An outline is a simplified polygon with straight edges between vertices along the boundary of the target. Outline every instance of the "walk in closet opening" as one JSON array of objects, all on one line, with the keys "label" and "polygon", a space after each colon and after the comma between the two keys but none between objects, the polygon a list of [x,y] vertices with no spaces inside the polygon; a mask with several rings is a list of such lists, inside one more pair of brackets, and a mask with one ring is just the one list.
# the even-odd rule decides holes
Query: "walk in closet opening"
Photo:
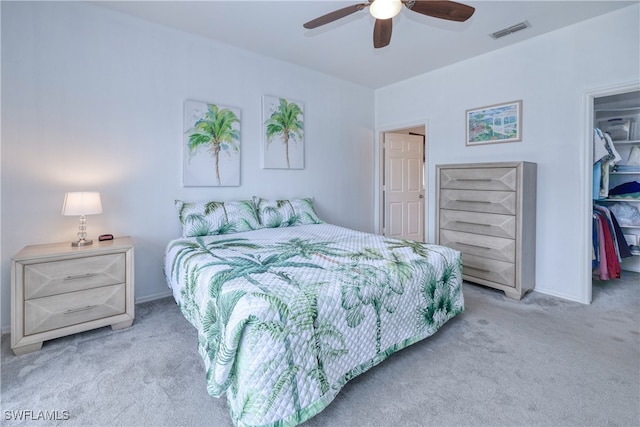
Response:
[{"label": "walk in closet opening", "polygon": [[592,144],[593,156],[592,193],[592,285],[596,283],[614,286],[616,280],[629,280],[638,281],[640,270],[640,90],[633,90],[593,97],[593,125]]}]

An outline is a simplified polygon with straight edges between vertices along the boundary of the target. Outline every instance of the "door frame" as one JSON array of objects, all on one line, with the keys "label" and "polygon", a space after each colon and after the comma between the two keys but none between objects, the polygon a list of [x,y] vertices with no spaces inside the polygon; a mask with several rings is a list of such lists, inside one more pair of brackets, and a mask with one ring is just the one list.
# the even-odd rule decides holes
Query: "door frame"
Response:
[{"label": "door frame", "polygon": [[424,203],[424,241],[429,242],[428,226],[429,213],[427,209],[427,201],[429,200],[428,187],[429,178],[427,173],[428,169],[429,138],[428,137],[428,119],[421,121],[412,121],[394,125],[384,126],[377,128],[375,132],[374,171],[374,227],[375,233],[382,235],[383,231],[384,223],[383,219],[384,215],[383,190],[384,168],[384,154],[382,141],[385,133],[393,133],[401,132],[418,127],[424,127],[425,132],[424,139],[424,155],[425,159],[424,166],[424,190],[425,194]]},{"label": "door frame", "polygon": [[622,83],[593,89],[583,92],[583,114],[584,118],[581,168],[581,175],[582,199],[581,203],[583,215],[582,220],[582,245],[583,251],[581,259],[580,278],[584,285],[580,302],[587,304],[592,303],[592,223],[593,201],[592,197],[593,163],[593,153],[592,144],[594,121],[594,102],[596,98],[640,90],[640,81]]}]

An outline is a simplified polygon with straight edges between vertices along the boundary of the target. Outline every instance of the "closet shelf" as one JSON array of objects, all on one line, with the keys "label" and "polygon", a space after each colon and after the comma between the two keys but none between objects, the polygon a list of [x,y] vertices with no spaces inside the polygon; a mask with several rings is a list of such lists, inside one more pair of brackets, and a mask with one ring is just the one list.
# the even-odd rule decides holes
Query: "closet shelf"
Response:
[{"label": "closet shelf", "polygon": [[625,202],[640,203],[640,199],[624,198],[605,198],[607,199],[602,199],[597,201],[612,202]]},{"label": "closet shelf", "polygon": [[601,108],[597,108],[594,110],[596,113],[611,112],[615,113],[616,112],[631,112],[640,110],[640,106],[632,106],[634,107],[614,108],[605,108],[607,107]]},{"label": "closet shelf", "polygon": [[618,145],[629,145],[640,144],[640,140],[612,140],[613,144]]}]

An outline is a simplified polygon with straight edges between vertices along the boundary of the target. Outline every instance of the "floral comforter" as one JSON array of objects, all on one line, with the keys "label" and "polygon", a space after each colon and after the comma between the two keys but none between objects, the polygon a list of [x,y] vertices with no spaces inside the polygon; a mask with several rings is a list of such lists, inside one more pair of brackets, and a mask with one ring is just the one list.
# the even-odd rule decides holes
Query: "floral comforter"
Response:
[{"label": "floral comforter", "polygon": [[237,426],[296,425],[317,414],[331,402],[346,382],[382,361],[395,352],[434,333],[448,320],[464,310],[460,253],[450,248],[382,237],[327,224],[317,224],[283,228],[268,228],[235,234],[175,239],[166,248],[165,276],[183,315],[198,329],[198,349],[205,363],[208,392],[215,397],[226,393],[232,420]]}]

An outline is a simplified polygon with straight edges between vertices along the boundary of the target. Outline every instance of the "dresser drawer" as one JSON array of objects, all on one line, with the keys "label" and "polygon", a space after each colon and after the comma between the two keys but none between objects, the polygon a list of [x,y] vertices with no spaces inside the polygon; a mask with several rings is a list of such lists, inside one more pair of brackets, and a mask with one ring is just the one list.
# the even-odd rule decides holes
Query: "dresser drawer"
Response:
[{"label": "dresser drawer", "polygon": [[455,231],[447,230],[440,230],[440,245],[446,246],[458,250],[464,254],[470,254],[498,260],[506,261],[511,263],[515,262],[515,252],[516,248],[515,241],[516,240]]},{"label": "dresser drawer", "polygon": [[441,170],[440,179],[440,188],[447,189],[497,190],[515,191],[517,187],[517,174],[515,168],[496,168],[473,168],[447,169]]},{"label": "dresser drawer", "polygon": [[87,289],[122,283],[125,281],[125,253],[119,253],[56,261],[28,264],[24,268],[24,286],[25,300]]},{"label": "dresser drawer", "polygon": [[476,212],[494,213],[516,215],[516,192],[494,191],[466,190],[448,190],[444,189],[440,191],[440,209],[446,209]]},{"label": "dresser drawer", "polygon": [[511,215],[472,212],[441,209],[440,212],[439,224],[441,229],[445,229],[506,238],[516,239],[516,217]]},{"label": "dresser drawer", "polygon": [[119,284],[45,297],[28,300],[24,302],[24,334],[28,335],[60,328],[94,320],[125,313],[125,284]]},{"label": "dresser drawer", "polygon": [[481,279],[512,287],[515,287],[515,264],[462,253],[463,273],[463,279],[468,280],[473,282],[473,278]]}]

